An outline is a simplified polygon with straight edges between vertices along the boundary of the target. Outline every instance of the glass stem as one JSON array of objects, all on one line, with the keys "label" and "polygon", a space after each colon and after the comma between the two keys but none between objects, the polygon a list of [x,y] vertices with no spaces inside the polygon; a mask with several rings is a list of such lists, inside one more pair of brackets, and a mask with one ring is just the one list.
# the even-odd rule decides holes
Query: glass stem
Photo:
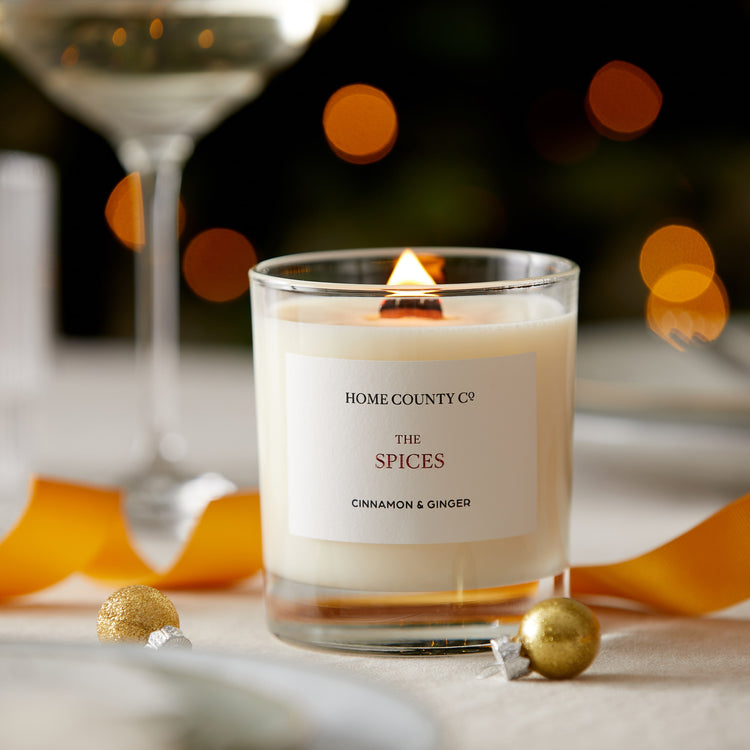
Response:
[{"label": "glass stem", "polygon": [[136,365],[141,386],[142,432],[136,439],[135,460],[157,472],[176,473],[176,467],[187,450],[179,425],[179,286],[178,213],[182,168],[193,147],[192,141],[184,136],[125,141],[119,148],[120,159],[127,171],[140,173],[143,203],[145,242],[135,261],[135,341]]}]

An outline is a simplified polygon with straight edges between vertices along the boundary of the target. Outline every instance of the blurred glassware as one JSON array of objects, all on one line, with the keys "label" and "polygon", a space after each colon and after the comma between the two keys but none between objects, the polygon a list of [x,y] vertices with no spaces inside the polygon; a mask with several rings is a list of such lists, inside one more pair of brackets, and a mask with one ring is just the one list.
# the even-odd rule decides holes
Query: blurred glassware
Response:
[{"label": "blurred glassware", "polygon": [[669,346],[640,320],[606,321],[580,326],[576,396],[577,409],[582,412],[651,420],[658,419],[695,424],[729,424],[750,431],[750,315],[735,312],[718,339],[707,343],[696,337],[689,341],[681,338],[682,349]]},{"label": "blurred glassware", "polygon": [[7,528],[25,501],[27,480],[31,468],[36,403],[50,370],[52,340],[53,304],[52,270],[54,251],[54,222],[56,210],[57,179],[53,166],[45,157],[19,152],[0,152],[0,532]]},{"label": "blurred glassware", "polygon": [[136,352],[143,383],[143,428],[136,442],[131,470],[125,481],[131,517],[152,523],[190,518],[212,498],[234,489],[232,481],[214,473],[192,476],[183,468],[187,447],[179,427],[178,367],[179,349],[179,264],[176,217],[183,166],[192,152],[197,139],[261,92],[272,73],[299,58],[314,35],[327,29],[347,3],[341,0],[0,0],[0,43],[55,102],[108,137],[126,172],[140,172],[143,196],[145,246],[136,255]]}]

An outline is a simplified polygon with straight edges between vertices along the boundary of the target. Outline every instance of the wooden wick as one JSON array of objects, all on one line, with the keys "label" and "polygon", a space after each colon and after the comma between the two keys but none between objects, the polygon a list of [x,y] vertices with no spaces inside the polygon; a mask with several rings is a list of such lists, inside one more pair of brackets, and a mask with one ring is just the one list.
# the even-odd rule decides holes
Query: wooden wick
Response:
[{"label": "wooden wick", "polygon": [[406,296],[394,295],[385,298],[381,305],[380,316],[386,318],[416,317],[423,318],[439,319],[443,317],[441,304],[438,297],[429,295]]}]

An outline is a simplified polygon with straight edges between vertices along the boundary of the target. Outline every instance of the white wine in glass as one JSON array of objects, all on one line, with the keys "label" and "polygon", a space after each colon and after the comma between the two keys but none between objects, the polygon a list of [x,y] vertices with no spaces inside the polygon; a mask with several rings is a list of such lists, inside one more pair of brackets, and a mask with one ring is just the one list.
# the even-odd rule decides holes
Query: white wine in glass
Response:
[{"label": "white wine in glass", "polygon": [[177,234],[177,212],[182,171],[197,139],[261,92],[270,76],[302,55],[309,41],[343,10],[346,0],[5,0],[0,0],[0,43],[41,88],[64,109],[103,134],[113,146],[125,171],[140,173],[144,204],[145,246],[136,256],[136,350],[143,386],[143,426],[136,444],[134,467],[126,479],[129,513],[137,520],[169,523],[193,517],[213,497],[235,489],[230,479],[211,473],[191,477],[181,468],[186,446],[179,429],[178,386],[179,333],[179,260]]}]

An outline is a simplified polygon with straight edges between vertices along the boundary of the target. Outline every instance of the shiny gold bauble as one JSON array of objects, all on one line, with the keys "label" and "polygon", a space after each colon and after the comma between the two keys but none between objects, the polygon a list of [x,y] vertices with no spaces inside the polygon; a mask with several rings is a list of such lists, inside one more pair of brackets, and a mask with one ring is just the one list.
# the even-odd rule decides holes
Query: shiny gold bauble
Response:
[{"label": "shiny gold bauble", "polygon": [[529,659],[531,668],[542,676],[551,679],[564,679],[574,677],[582,672],[592,663],[598,652],[600,644],[600,628],[598,620],[590,609],[576,600],[563,597],[557,597],[540,602],[529,610],[522,618],[516,640],[522,644],[522,655]]},{"label": "shiny gold bauble", "polygon": [[176,610],[169,598],[155,588],[143,585],[131,585],[114,592],[101,606],[97,619],[97,634],[100,641],[105,643],[126,642],[134,642],[145,643],[152,632],[159,630],[167,624],[179,629],[179,618]]}]

